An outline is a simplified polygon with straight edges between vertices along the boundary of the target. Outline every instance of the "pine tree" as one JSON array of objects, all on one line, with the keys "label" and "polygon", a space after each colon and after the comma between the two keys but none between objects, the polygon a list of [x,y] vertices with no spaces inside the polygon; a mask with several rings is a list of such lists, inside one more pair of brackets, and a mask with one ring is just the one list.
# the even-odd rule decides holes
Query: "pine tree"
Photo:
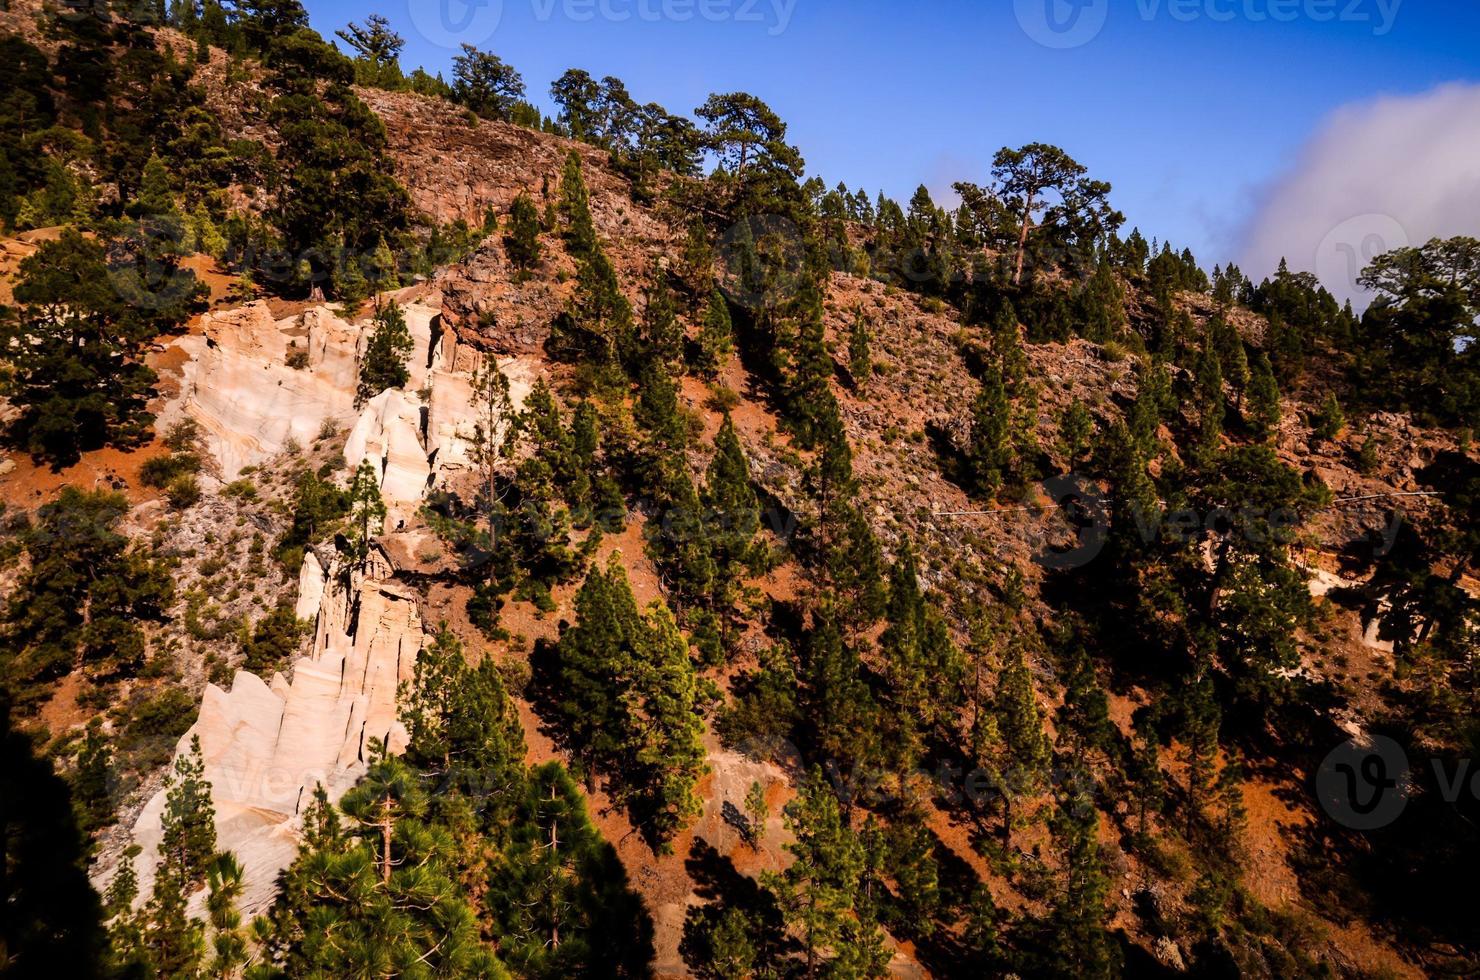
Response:
[{"label": "pine tree", "polygon": [[920,590],[912,544],[906,539],[892,571],[885,617],[887,625],[879,640],[885,675],[889,682],[896,726],[890,733],[899,773],[914,769],[930,727],[954,712],[964,666],[938,611],[931,607]]},{"label": "pine tree", "polygon": [[1005,301],[997,312],[992,324],[992,349],[1005,384],[1010,392],[1017,395],[1019,387],[1027,376],[1028,364],[1017,314],[1011,303]]},{"label": "pine tree", "polygon": [[186,908],[190,893],[206,881],[216,848],[215,810],[211,799],[211,784],[205,780],[199,735],[192,737],[190,752],[178,756],[166,781],[166,803],[161,817],[162,831],[153,892],[144,912],[143,953],[152,969],[160,976],[181,977],[193,975],[204,954],[204,937],[202,924],[189,918]]},{"label": "pine tree", "polygon": [[215,975],[221,977],[233,977],[249,960],[248,939],[242,927],[242,917],[236,907],[241,897],[243,872],[242,866],[230,852],[215,855],[208,872],[209,893],[207,903],[211,933],[212,958],[209,969]]},{"label": "pine tree", "polygon": [[350,567],[362,568],[368,560],[373,539],[383,533],[387,511],[380,492],[379,476],[373,461],[366,459],[359,464],[349,492],[349,539],[351,559]]},{"label": "pine tree", "polygon": [[1011,472],[1012,456],[1010,441],[1012,410],[1002,373],[994,366],[990,366],[984,375],[982,388],[975,402],[967,458],[973,482],[980,492],[990,495],[1000,490]]},{"label": "pine tree", "polygon": [[858,767],[878,764],[883,754],[878,709],[873,693],[863,677],[863,669],[857,651],[846,642],[839,627],[839,618],[832,603],[824,601],[812,613],[812,629],[806,636],[801,651],[802,674],[806,685],[806,716],[814,730],[817,748],[827,758],[834,761],[842,772],[854,772]]},{"label": "pine tree", "polygon": [[871,919],[854,913],[865,854],[858,837],[845,825],[838,801],[819,768],[810,770],[796,797],[784,810],[785,825],[796,839],[785,847],[795,858],[785,871],[762,873],[762,883],[775,894],[787,926],[799,935],[803,954],[803,977],[815,977],[825,970],[829,975],[884,977],[889,956],[882,933]]},{"label": "pine tree", "polygon": [[137,194],[127,209],[130,216],[138,218],[180,218],[170,183],[169,171],[157,154],[151,154],[143,169]]},{"label": "pine tree", "polygon": [[108,741],[103,733],[101,720],[94,718],[88,724],[82,745],[78,753],[76,770],[72,780],[73,796],[79,811],[79,826],[86,834],[108,825],[115,819],[113,792],[115,779],[113,754]]},{"label": "pine tree", "polygon": [[755,538],[760,526],[759,504],[751,482],[749,463],[727,412],[714,441],[714,454],[708,467],[701,502],[703,506],[706,535],[717,578],[717,597],[726,618],[738,596],[739,586],[744,573],[755,564],[757,547]]},{"label": "pine tree", "polygon": [[341,310],[353,317],[360,305],[370,294],[370,284],[364,274],[362,257],[341,246],[338,249],[338,258],[331,276],[331,287],[335,296],[340,302]]},{"label": "pine tree", "polygon": [[1062,414],[1059,427],[1060,437],[1060,448],[1064,455],[1069,469],[1073,470],[1089,449],[1094,432],[1094,422],[1088,410],[1080,399],[1075,398]]},{"label": "pine tree", "polygon": [[672,368],[681,364],[685,336],[682,325],[678,319],[672,291],[668,284],[666,274],[660,271],[648,291],[643,318],[643,353],[645,358],[657,358]]},{"label": "pine tree", "polygon": [[728,358],[733,348],[733,329],[728,303],[718,290],[713,290],[709,295],[702,320],[698,340],[698,367],[709,378],[717,376],[722,366]]},{"label": "pine tree", "polygon": [[1254,432],[1261,440],[1272,436],[1281,419],[1280,395],[1273,370],[1265,352],[1259,350],[1252,366],[1248,388],[1248,410]]},{"label": "pine tree", "polygon": [[224,258],[227,248],[227,242],[207,210],[204,201],[199,201],[190,217],[191,229],[197,250],[219,261]]},{"label": "pine tree", "polygon": [[702,297],[715,292],[714,274],[714,255],[709,233],[701,217],[695,216],[688,227],[683,256],[683,266],[688,287],[694,295]]},{"label": "pine tree", "polygon": [[1064,701],[1056,717],[1056,728],[1076,759],[1083,760],[1091,749],[1097,750],[1109,757],[1114,747],[1112,739],[1114,732],[1109,716],[1107,698],[1096,677],[1093,664],[1083,648],[1076,646],[1071,656],[1065,687]]},{"label": "pine tree", "polygon": [[627,577],[620,565],[613,559],[605,571],[594,567],[575,597],[575,624],[561,636],[557,654],[557,711],[562,720],[562,735],[581,764],[589,786],[594,785],[597,767],[619,757],[631,722],[621,694],[631,673],[635,647],[643,626]]},{"label": "pine tree", "polygon": [[347,793],[337,811],[319,788],[305,816],[304,839],[297,858],[280,878],[278,898],[257,930],[266,963],[274,972],[294,976],[393,976],[402,975],[507,977],[504,967],[480,940],[478,920],[456,878],[456,845],[446,829],[427,820],[429,804],[417,773],[400,760],[386,755],[376,740],[370,766],[362,782]]},{"label": "pine tree", "polygon": [[508,378],[500,369],[492,352],[488,352],[480,360],[472,379],[472,402],[474,429],[470,454],[480,476],[480,507],[487,516],[487,548],[491,551],[497,547],[499,522],[503,515],[506,492],[500,485],[500,472],[508,463],[518,443],[520,419],[514,408]]},{"label": "pine tree", "polygon": [[361,359],[357,392],[357,406],[363,404],[387,389],[404,387],[409,382],[408,358],[415,346],[399,305],[392,301],[377,308],[373,321],[374,327]]},{"label": "pine tree", "polygon": [[583,177],[581,158],[577,150],[570,150],[565,160],[560,188],[559,209],[566,226],[565,233],[571,254],[579,261],[591,257],[598,247],[596,232],[589,208],[589,194]]},{"label": "pine tree", "polygon": [[689,419],[680,407],[677,384],[665,363],[654,359],[644,366],[637,401],[633,411],[634,421],[646,432],[649,455],[655,457],[655,462],[661,462],[686,449],[690,438]]},{"label": "pine tree", "polygon": [[993,707],[996,743],[988,748],[988,768],[993,774],[1003,797],[1002,839],[1008,840],[1016,816],[1018,800],[1030,797],[1042,790],[1051,758],[1051,750],[1043,728],[1041,715],[1021,641],[1010,643],[1007,661],[1000,677]]},{"label": "pine tree", "polygon": [[1346,417],[1341,405],[1334,391],[1328,391],[1316,418],[1314,433],[1316,438],[1327,441],[1335,439],[1346,427]]},{"label": "pine tree", "polygon": [[73,464],[82,452],[108,445],[128,447],[146,437],[153,417],[147,410],[156,374],[145,364],[145,344],[183,320],[185,307],[130,303],[121,292],[102,245],[67,227],[58,239],[43,243],[36,253],[22,260],[13,294],[20,311],[15,325],[31,342],[0,346],[0,360],[13,369],[8,384],[10,403],[20,413],[10,424],[9,433],[36,458],[61,466]]},{"label": "pine tree", "polygon": [[824,344],[824,327],[820,296],[805,303],[799,330],[793,370],[787,383],[788,420],[803,446],[809,448],[816,444],[821,434],[830,423],[829,416],[837,415],[837,407],[830,384],[834,371],[833,361]]},{"label": "pine tree", "polygon": [[563,766],[551,761],[530,772],[509,825],[509,838],[492,865],[484,904],[498,939],[500,956],[521,976],[551,978],[584,975],[638,976],[648,971],[652,954],[650,922],[615,853],[591,821],[584,798]]},{"label": "pine tree", "polygon": [[515,198],[511,208],[511,227],[504,240],[505,248],[511,262],[523,274],[537,266],[541,257],[540,221],[537,209],[527,194],[522,192]]},{"label": "pine tree", "polygon": [[861,389],[866,386],[872,373],[871,346],[871,332],[861,309],[856,312],[849,334],[849,371],[855,387]]},{"label": "pine tree", "polygon": [[[368,257],[367,264],[369,284],[376,292],[394,289],[401,284],[396,256],[387,242],[384,234],[380,234],[374,249]],[[399,308],[395,311],[399,316]]]},{"label": "pine tree", "polygon": [[161,872],[186,891],[204,882],[211,861],[215,855],[216,839],[215,813],[211,797],[211,785],[205,778],[199,735],[191,738],[190,751],[177,757],[171,773],[166,776],[166,800],[162,818],[162,834],[159,846]]},{"label": "pine tree", "polygon": [[1107,902],[1110,885],[1098,843],[1099,814],[1086,788],[1090,778],[1084,773],[1069,778],[1050,824],[1065,880],[1049,919],[1050,933],[1045,942],[1045,966],[1050,975],[1101,978],[1117,977],[1120,970],[1119,948],[1107,930],[1110,914]]},{"label": "pine tree", "polygon": [[1198,356],[1195,373],[1200,421],[1199,439],[1197,449],[1205,456],[1216,451],[1221,444],[1226,405],[1223,389],[1224,380],[1219,360],[1209,341],[1207,337]]},{"label": "pine tree", "polygon": [[744,799],[744,811],[747,827],[747,842],[753,851],[757,851],[766,833],[766,825],[770,815],[770,809],[766,797],[765,788],[760,781],[753,781]]},{"label": "pine tree", "polygon": [[702,741],[704,726],[698,713],[699,681],[689,654],[689,647],[666,605],[657,601],[648,608],[632,680],[630,715],[637,721],[631,759],[641,774],[634,807],[645,838],[658,853],[671,853],[673,837],[703,811],[702,802],[694,790],[698,780],[709,771]]}]

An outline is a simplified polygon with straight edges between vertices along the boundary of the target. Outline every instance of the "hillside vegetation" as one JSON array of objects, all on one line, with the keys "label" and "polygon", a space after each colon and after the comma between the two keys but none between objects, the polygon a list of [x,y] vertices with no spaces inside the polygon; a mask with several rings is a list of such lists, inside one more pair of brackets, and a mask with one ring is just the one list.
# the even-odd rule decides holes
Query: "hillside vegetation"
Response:
[{"label": "hillside vegetation", "polygon": [[[906,204],[811,177],[777,114],[749,93],[715,93],[689,117],[634,100],[619,80],[571,69],[549,88],[559,116],[543,118],[508,63],[467,47],[451,82],[400,66],[401,40],[375,15],[339,33],[351,58],[310,30],[298,0],[149,4],[101,14],[19,0],[0,13],[0,374],[4,384],[0,601],[5,865],[0,973],[81,976],[1371,976],[1466,975],[1480,969],[1469,898],[1480,863],[1479,802],[1454,775],[1480,747],[1480,461],[1471,436],[1480,417],[1480,241],[1460,237],[1377,256],[1362,277],[1377,298],[1361,315],[1285,264],[1263,282],[1127,227],[1108,186],[1054,145],[1006,148],[943,209],[922,186]],[[415,634],[363,655],[393,663],[395,725],[344,733],[354,786],[319,786],[285,810],[291,855],[269,868],[235,815],[211,740],[270,737],[220,720],[228,696],[286,699],[331,638],[364,653],[371,596],[415,606]],[[1385,821],[1338,791],[1347,753],[1391,744],[1409,767]],[[272,385],[220,398],[252,421],[323,411],[315,439],[231,426],[199,392],[239,356]],[[259,906],[253,872],[282,873]]]}]

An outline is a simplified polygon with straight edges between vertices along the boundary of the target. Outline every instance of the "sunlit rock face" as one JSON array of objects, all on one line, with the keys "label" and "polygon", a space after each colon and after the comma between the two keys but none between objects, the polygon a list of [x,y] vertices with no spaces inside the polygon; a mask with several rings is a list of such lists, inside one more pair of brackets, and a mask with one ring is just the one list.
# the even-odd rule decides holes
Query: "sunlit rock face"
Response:
[{"label": "sunlit rock face", "polygon": [[[206,690],[197,723],[181,739],[176,752],[188,752],[193,738],[198,737],[217,812],[218,848],[235,852],[246,870],[242,908],[255,913],[270,905],[277,873],[296,855],[301,813],[320,784],[335,801],[365,772],[372,739],[384,741],[394,753],[405,749],[405,732],[397,718],[396,688],[411,679],[416,657],[427,639],[414,591],[391,580],[393,570],[378,550],[365,569],[346,574],[336,561],[325,577],[315,556],[305,560],[304,580],[322,582],[311,651],[292,666],[291,681],[276,673],[268,683],[245,671],[238,671],[228,692],[211,684]],[[166,795],[162,789],[143,809],[133,833],[142,850],[136,862],[143,895],[150,893]],[[314,593],[310,587],[299,596],[305,600]]]},{"label": "sunlit rock face", "polygon": [[[298,618],[315,623],[309,654],[269,680],[238,670],[228,690],[208,685],[196,723],[175,747],[178,756],[198,736],[217,814],[218,848],[235,852],[244,867],[243,912],[256,915],[272,903],[277,875],[296,856],[302,813],[320,784],[336,802],[364,773],[372,740],[383,740],[393,753],[405,750],[405,733],[397,718],[397,686],[411,679],[417,655],[428,641],[415,590],[399,582],[386,552],[377,546],[363,568],[347,569],[329,547],[304,554],[295,609]],[[356,407],[359,361],[374,324],[346,322],[325,306],[276,321],[262,302],[205,317],[202,335],[180,341],[188,356],[177,413],[197,419],[223,479],[233,479],[245,466],[261,464],[296,442],[307,447],[332,423],[347,436],[342,454],[351,471],[368,459],[376,474],[387,510],[386,530],[397,530],[414,522],[428,489],[473,467],[474,376],[485,356],[441,328],[437,295],[402,306],[413,341],[405,387],[383,391]],[[166,794],[162,789],[145,806],[134,827],[141,897],[151,892]],[[500,361],[518,409],[537,375],[536,360]]]},{"label": "sunlit rock face", "polygon": [[245,466],[259,464],[294,443],[307,446],[320,434],[326,421],[346,424],[355,417],[355,386],[362,329],[342,321],[326,309],[311,311],[301,316],[274,322],[265,303],[253,303],[239,309],[207,315],[202,322],[203,335],[179,341],[190,358],[183,370],[184,411],[198,421],[224,478],[233,479]]}]

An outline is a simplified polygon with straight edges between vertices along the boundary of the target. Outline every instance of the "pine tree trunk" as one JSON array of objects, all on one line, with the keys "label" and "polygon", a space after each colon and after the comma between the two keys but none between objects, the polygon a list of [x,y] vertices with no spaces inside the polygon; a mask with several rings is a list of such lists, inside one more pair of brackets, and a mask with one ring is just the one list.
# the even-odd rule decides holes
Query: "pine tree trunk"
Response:
[{"label": "pine tree trunk", "polygon": [[1016,258],[1016,263],[1014,279],[1014,285],[1020,285],[1024,267],[1026,244],[1030,228],[1033,199],[1033,194],[1028,194],[1025,200],[1025,211],[1021,227]]},{"label": "pine tree trunk", "polygon": [[389,817],[390,799],[387,794],[383,802],[383,812],[381,824],[382,838],[382,854],[381,877],[383,883],[388,884],[391,876],[391,848],[392,822]]}]

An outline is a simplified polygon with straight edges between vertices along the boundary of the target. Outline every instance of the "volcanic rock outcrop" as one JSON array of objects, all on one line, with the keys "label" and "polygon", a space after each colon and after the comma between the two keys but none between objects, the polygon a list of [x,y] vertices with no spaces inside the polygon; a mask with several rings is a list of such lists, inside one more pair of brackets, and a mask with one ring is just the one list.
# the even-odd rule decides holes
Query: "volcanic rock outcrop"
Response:
[{"label": "volcanic rock outcrop", "polygon": [[[296,855],[299,818],[320,784],[335,801],[365,772],[372,738],[384,741],[392,752],[404,750],[405,731],[397,719],[397,687],[412,677],[415,660],[427,639],[414,591],[392,581],[393,568],[377,550],[364,569],[347,569],[331,560],[327,574],[316,555],[304,561],[300,599],[318,596],[312,651],[293,665],[291,682],[278,672],[267,682],[246,671],[238,671],[229,690],[207,686],[197,723],[182,737],[176,753],[186,753],[197,736],[217,813],[218,848],[235,852],[245,868],[242,908],[251,914],[264,910],[272,901],[275,877]],[[162,789],[144,808],[135,826],[134,839],[141,849],[136,868],[145,895],[151,890],[166,794]],[[310,611],[307,603],[300,603],[299,614]]]},{"label": "volcanic rock outcrop", "polygon": [[[242,911],[254,915],[272,903],[276,876],[296,855],[301,816],[318,784],[336,801],[364,773],[374,739],[396,752],[404,750],[405,733],[397,718],[397,686],[410,679],[427,637],[415,590],[396,581],[396,568],[379,545],[363,566],[350,568],[328,550],[304,554],[295,613],[315,623],[311,650],[292,665],[291,680],[280,673],[267,680],[238,670],[229,690],[207,686],[197,722],[176,745],[176,755],[187,752],[197,736],[217,813],[218,848],[233,851],[245,868]],[[474,412],[472,379],[484,356],[440,329],[439,296],[428,302],[409,302],[403,308],[414,343],[406,387],[382,391],[358,409],[354,406],[359,359],[371,329],[369,323],[351,324],[324,307],[276,321],[262,302],[205,317],[203,335],[178,342],[188,355],[180,402],[170,410],[198,420],[221,473],[227,480],[285,450],[293,440],[304,446],[329,428],[352,423],[342,454],[351,471],[368,459],[377,473],[391,531],[413,521],[428,489],[470,467]],[[134,826],[140,894],[150,894],[167,792],[164,788],[147,803]],[[517,409],[533,384],[535,361],[501,363]]]}]

